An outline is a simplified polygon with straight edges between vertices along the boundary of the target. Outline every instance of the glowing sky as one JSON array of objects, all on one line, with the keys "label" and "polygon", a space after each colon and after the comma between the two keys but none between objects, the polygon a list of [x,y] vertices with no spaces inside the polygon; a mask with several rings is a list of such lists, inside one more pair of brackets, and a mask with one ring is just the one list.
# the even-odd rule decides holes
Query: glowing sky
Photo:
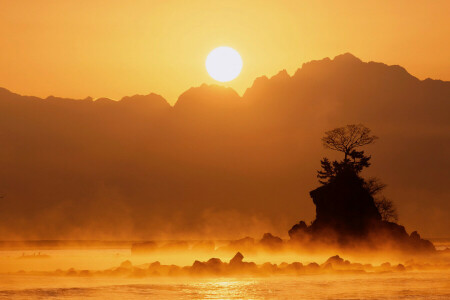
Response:
[{"label": "glowing sky", "polygon": [[1,0],[0,5],[0,86],[18,93],[45,97],[52,94],[57,96],[81,98],[88,96],[118,99],[124,95],[158,93],[173,103],[181,93],[192,86],[215,82],[208,74],[204,66],[206,57],[211,50],[219,46],[228,46],[237,50],[242,56],[244,67],[238,78],[226,84],[242,94],[258,75],[273,75],[283,68],[291,74],[304,62],[350,52],[362,59],[402,65],[412,74],[422,79],[429,77],[450,81],[450,1],[443,0],[429,1],[283,1],[214,1],[210,0],[200,1],[167,0],[163,1],[68,0],[64,1],[50,0]]}]

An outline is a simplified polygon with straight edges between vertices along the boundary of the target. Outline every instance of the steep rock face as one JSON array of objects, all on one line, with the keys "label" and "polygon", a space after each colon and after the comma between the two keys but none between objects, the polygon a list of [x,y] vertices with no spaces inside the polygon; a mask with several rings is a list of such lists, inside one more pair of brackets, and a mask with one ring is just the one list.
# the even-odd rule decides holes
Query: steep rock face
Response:
[{"label": "steep rock face", "polygon": [[335,181],[311,191],[310,194],[316,207],[316,218],[311,227],[312,232],[320,232],[322,229],[333,228],[341,235],[346,236],[361,236],[367,234],[368,228],[373,223],[381,220],[381,216],[376,207],[373,198],[363,186],[361,179],[356,176],[348,175],[343,177],[338,177]]}]

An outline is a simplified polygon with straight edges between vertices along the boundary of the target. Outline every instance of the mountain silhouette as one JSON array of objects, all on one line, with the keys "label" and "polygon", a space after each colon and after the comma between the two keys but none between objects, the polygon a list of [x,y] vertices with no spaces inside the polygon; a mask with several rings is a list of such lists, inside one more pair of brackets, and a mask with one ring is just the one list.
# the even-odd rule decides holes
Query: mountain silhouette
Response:
[{"label": "mountain silhouette", "polygon": [[325,130],[347,124],[365,123],[382,139],[370,149],[374,159],[369,175],[382,177],[389,186],[385,193],[397,203],[401,221],[409,231],[420,229],[422,235],[445,235],[450,223],[448,216],[450,191],[448,183],[450,163],[448,154],[450,149],[450,82],[429,79],[420,80],[411,75],[402,67],[373,62],[364,62],[349,53],[335,57],[306,63],[291,76],[285,70],[270,78],[264,76],[256,79],[242,97],[230,88],[206,85],[188,89],[172,107],[162,96],[154,94],[125,97],[118,101],[105,98],[76,100],[55,97],[41,98],[16,94],[0,88],[0,193],[5,196],[0,201],[0,235],[5,238],[117,237],[151,238],[167,235],[185,237],[195,236],[236,237],[270,231],[282,235],[299,219],[313,219],[315,209],[306,195],[316,183],[315,175],[321,157],[329,154],[321,147],[320,138]]}]

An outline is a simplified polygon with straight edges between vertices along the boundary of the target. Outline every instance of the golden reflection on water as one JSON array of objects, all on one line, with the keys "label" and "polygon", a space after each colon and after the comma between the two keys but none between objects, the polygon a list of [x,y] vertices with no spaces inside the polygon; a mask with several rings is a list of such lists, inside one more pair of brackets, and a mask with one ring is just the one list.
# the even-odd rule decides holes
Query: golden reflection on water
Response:
[{"label": "golden reflection on water", "polygon": [[197,290],[197,298],[202,299],[257,299],[248,297],[254,292],[255,286],[257,286],[258,282],[257,280],[240,280],[236,279],[234,280],[213,280],[205,282],[201,282],[190,284],[191,289]]},{"label": "golden reflection on water", "polygon": [[115,300],[130,299],[156,299],[160,300],[187,299],[330,299],[450,299],[449,271],[444,272],[416,272],[381,274],[347,275],[332,276],[326,275],[286,277],[248,278],[218,278],[214,279],[202,278],[155,279],[149,278],[140,279],[126,278],[89,278],[11,275],[0,275],[0,299],[86,299],[96,300],[101,299]]}]

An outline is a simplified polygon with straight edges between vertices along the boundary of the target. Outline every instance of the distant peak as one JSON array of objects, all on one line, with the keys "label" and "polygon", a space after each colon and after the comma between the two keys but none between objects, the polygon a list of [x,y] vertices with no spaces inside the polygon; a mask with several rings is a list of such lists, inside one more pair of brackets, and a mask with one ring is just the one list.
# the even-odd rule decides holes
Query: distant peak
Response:
[{"label": "distant peak", "polygon": [[106,103],[113,103],[117,102],[113,100],[105,97],[100,97],[102,98],[98,98],[94,100],[94,103],[99,103],[97,104]]},{"label": "distant peak", "polygon": [[333,59],[333,61],[338,62],[356,62],[360,63],[363,61],[352,54],[347,52],[347,53],[342,54],[337,56]]},{"label": "distant peak", "polygon": [[290,76],[286,70],[287,69],[282,69],[284,70],[279,71],[277,74],[272,77],[271,76],[271,80],[273,79],[278,80],[289,79],[290,77]]},{"label": "distant peak", "polygon": [[192,87],[183,93],[179,98],[183,96],[190,95],[200,95],[204,96],[209,95],[207,96],[214,95],[230,95],[239,97],[239,96],[235,90],[230,87],[227,87],[215,84],[209,84],[203,83],[201,86],[197,87]]},{"label": "distant peak", "polygon": [[199,87],[192,87],[191,89],[205,90],[218,91],[222,91],[233,92],[235,93],[234,89],[233,89],[230,87],[226,87],[221,85],[213,84],[208,84],[204,83]]},{"label": "distant peak", "polygon": [[263,76],[258,77],[254,80],[253,85],[254,86],[260,85],[265,83],[270,80],[269,79],[267,76],[263,75]]},{"label": "distant peak", "polygon": [[162,99],[165,101],[165,99],[161,96],[157,94],[153,93],[149,93],[151,94],[143,95],[138,94],[131,96],[127,96],[123,97],[120,101],[126,101],[143,100]]},{"label": "distant peak", "polygon": [[67,98],[59,97],[51,95],[47,97],[44,100],[51,102],[66,101],[71,101],[88,102],[93,102],[93,98],[88,96],[88,97],[81,99],[77,99]]},{"label": "distant peak", "polygon": [[418,79],[410,74],[409,73],[405,68],[399,65],[392,65],[388,67],[392,70],[394,70],[399,73],[402,73],[411,77],[413,77],[418,80]]},{"label": "distant peak", "polygon": [[235,90],[231,88],[213,84],[211,85],[207,84],[203,84],[198,87],[193,87],[189,89],[180,95],[177,101],[174,106],[174,108],[179,109],[207,107],[215,106],[219,104],[228,105],[240,100],[240,96]]},{"label": "distant peak", "polygon": [[[137,107],[153,107],[151,108],[157,107],[161,108],[166,109],[171,107],[167,100],[160,95],[153,93],[151,93],[147,95],[141,95],[137,94],[132,96],[125,96],[117,103],[129,105]],[[104,104],[107,101],[103,101]]]}]

